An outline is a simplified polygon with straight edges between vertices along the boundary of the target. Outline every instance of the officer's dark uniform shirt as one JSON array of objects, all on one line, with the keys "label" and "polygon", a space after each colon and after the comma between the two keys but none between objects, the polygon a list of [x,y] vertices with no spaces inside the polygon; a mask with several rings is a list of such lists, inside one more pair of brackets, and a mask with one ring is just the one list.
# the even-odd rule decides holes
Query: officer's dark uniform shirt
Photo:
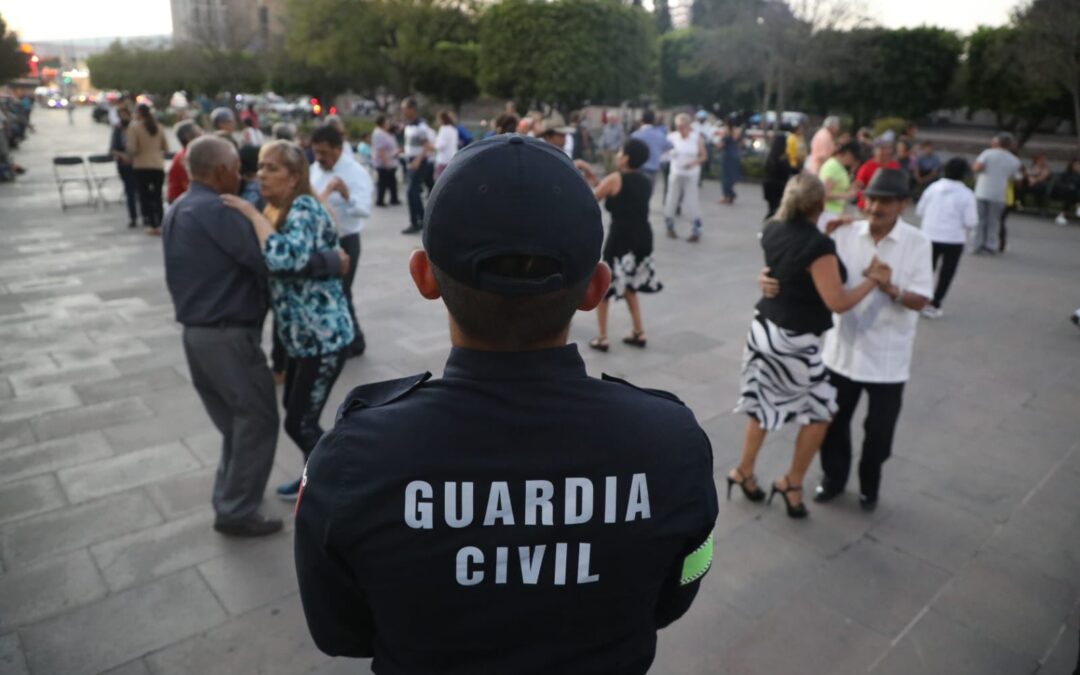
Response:
[{"label": "officer's dark uniform shirt", "polygon": [[452,349],[442,380],[428,374],[356,388],[342,405],[335,428],[324,436],[308,462],[297,510],[295,553],[303,607],[316,645],[327,654],[357,657],[374,656],[373,669],[380,674],[626,674],[647,672],[655,654],[656,632],[686,612],[712,559],[711,533],[717,512],[710,443],[689,409],[670,394],[639,389],[620,380],[589,378],[575,345],[556,349],[513,353]]}]

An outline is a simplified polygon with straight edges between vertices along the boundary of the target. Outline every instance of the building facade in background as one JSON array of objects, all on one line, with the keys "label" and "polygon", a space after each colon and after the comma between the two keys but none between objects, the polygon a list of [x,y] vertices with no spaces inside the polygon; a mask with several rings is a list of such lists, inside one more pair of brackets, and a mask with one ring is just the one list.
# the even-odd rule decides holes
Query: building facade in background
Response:
[{"label": "building facade in background", "polygon": [[284,35],[284,24],[285,0],[171,0],[171,7],[173,27],[173,40],[175,44],[194,44],[221,49],[237,49],[249,51],[263,51]]}]

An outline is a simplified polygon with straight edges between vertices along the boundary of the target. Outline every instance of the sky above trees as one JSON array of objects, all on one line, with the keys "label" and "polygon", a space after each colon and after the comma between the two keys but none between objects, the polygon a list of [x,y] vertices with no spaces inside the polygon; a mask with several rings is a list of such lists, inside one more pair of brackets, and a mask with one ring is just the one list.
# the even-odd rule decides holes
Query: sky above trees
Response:
[{"label": "sky above trees", "polygon": [[[0,0],[0,13],[23,40],[45,41],[105,37],[120,37],[171,34],[170,0],[98,0],[92,3],[81,0],[51,0],[47,2],[28,2],[24,0]],[[1010,10],[1018,4],[1018,0],[981,0],[977,2],[962,2],[935,0],[864,0],[868,15],[882,25],[890,28],[928,24],[968,33],[980,25],[1001,25],[1007,21]]]}]

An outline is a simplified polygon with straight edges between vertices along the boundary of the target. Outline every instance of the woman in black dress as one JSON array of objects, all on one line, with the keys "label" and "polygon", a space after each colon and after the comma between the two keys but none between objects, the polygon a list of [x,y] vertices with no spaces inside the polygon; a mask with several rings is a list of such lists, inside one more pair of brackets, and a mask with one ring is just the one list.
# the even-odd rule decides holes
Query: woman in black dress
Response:
[{"label": "woman in black dress", "polygon": [[598,182],[590,166],[580,160],[576,163],[593,189],[598,202],[602,200],[613,218],[603,250],[603,258],[612,270],[612,282],[606,297],[597,308],[599,335],[588,343],[591,348],[606,352],[609,348],[607,329],[609,302],[611,298],[626,300],[633,323],[633,332],[621,340],[626,344],[641,348],[647,345],[638,293],[653,293],[662,289],[662,284],[657,280],[652,260],[653,236],[648,214],[652,189],[650,181],[639,169],[649,157],[649,148],[642,140],[630,139],[623,146],[616,158],[617,170]]}]

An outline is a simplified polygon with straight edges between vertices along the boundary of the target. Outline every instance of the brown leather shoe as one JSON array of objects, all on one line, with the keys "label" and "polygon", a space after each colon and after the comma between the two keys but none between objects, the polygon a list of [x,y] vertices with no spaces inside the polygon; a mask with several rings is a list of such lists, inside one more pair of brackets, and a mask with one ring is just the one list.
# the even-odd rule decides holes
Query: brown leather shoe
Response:
[{"label": "brown leather shoe", "polygon": [[688,242],[695,243],[700,241],[700,235],[696,233],[692,233],[687,239]]}]

